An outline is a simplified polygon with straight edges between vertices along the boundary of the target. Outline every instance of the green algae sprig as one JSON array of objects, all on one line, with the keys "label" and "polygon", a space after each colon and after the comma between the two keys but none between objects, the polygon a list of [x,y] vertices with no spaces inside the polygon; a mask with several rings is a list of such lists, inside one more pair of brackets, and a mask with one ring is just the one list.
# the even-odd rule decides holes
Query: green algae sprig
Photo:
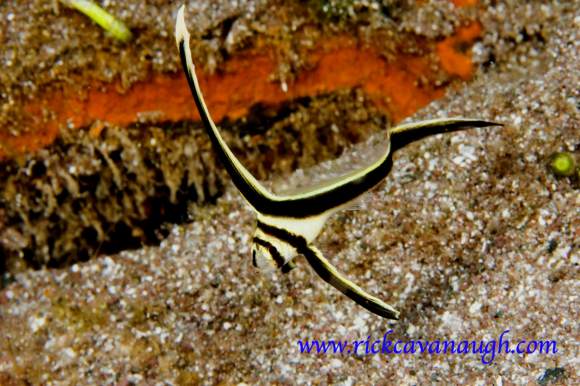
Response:
[{"label": "green algae sprig", "polygon": [[550,170],[556,175],[565,177],[572,176],[575,172],[576,167],[576,163],[574,158],[572,154],[568,152],[558,152],[553,154],[550,158],[549,165]]},{"label": "green algae sprig", "polygon": [[123,22],[119,20],[92,1],[88,0],[61,0],[62,3],[79,11],[84,14],[100,26],[113,37],[118,40],[125,42],[129,41],[132,37],[131,31]]}]

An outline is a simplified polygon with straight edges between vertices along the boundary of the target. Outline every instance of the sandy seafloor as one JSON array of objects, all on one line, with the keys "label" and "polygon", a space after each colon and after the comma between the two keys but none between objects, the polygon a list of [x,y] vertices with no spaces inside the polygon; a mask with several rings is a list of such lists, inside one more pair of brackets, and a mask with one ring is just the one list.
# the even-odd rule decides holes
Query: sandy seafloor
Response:
[{"label": "sandy seafloor", "polygon": [[[402,313],[400,322],[387,321],[365,311],[319,279],[301,258],[297,258],[298,268],[287,275],[257,272],[250,263],[249,250],[254,217],[232,185],[215,206],[195,207],[194,223],[174,227],[171,234],[161,245],[101,258],[65,269],[22,273],[0,295],[0,384],[235,384],[239,383],[316,384],[578,384],[580,196],[577,181],[553,176],[546,167],[547,158],[556,151],[580,152],[580,16],[572,12],[558,18],[543,52],[515,59],[511,64],[481,71],[472,83],[424,109],[410,120],[456,115],[500,121],[506,127],[482,129],[428,139],[398,152],[391,176],[358,205],[358,210],[344,211],[331,219],[316,243],[341,271],[372,293],[393,304]],[[496,340],[505,329],[511,343],[521,340],[556,340],[558,354],[497,355],[490,365],[482,364],[480,355],[368,355],[300,354],[296,341],[300,339],[379,339],[392,328],[392,340]],[[369,145],[361,143],[335,162],[295,174],[289,182],[308,180],[315,172],[328,171],[367,157]]]}]

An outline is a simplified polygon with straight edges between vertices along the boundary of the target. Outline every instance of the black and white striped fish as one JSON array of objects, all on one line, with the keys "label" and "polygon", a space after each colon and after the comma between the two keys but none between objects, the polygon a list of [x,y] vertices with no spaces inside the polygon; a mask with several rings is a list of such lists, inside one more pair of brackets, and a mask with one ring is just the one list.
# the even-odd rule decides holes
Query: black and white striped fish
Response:
[{"label": "black and white striped fish", "polygon": [[257,226],[253,237],[252,254],[254,266],[263,258],[287,273],[294,266],[292,260],[297,255],[303,255],[314,270],[321,278],[363,307],[376,314],[389,319],[399,319],[399,312],[378,298],[369,294],[338,272],[317,247],[312,244],[327,220],[331,215],[346,207],[354,200],[374,187],[388,175],[392,167],[392,153],[412,142],[434,134],[456,131],[469,127],[485,127],[499,124],[481,120],[458,118],[437,119],[402,125],[389,129],[390,141],[382,156],[372,164],[324,184],[297,194],[287,195],[274,194],[261,185],[239,161],[222,138],[207,109],[197,79],[189,45],[189,34],[185,26],[184,13],[184,5],[178,11],[176,25],[176,39],[182,64],[196,105],[214,148],[236,187],[257,215]]}]

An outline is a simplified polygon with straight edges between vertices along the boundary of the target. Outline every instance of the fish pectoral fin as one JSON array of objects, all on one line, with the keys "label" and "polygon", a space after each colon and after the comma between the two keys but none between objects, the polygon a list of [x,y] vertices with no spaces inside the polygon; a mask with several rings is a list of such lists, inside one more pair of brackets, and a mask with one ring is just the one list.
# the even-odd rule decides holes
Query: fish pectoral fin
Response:
[{"label": "fish pectoral fin", "polygon": [[378,298],[369,294],[357,285],[346,278],[326,259],[318,248],[309,244],[307,250],[302,251],[307,261],[318,275],[325,281],[337,289],[345,295],[366,309],[384,318],[398,320],[400,313],[391,306]]}]

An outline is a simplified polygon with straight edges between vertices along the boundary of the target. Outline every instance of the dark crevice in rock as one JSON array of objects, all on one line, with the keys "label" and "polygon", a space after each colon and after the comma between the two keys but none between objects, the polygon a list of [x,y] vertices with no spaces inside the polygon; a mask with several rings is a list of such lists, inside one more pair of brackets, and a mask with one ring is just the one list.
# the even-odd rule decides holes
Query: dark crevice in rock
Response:
[{"label": "dark crevice in rock", "polygon": [[[200,124],[195,122],[158,124],[142,123],[127,128],[99,126],[64,133],[52,146],[24,159],[5,161],[0,167],[0,267],[10,273],[44,267],[62,267],[97,256],[157,243],[169,234],[167,224],[187,222],[189,203],[212,203],[223,191],[229,179],[217,160],[208,138]],[[349,145],[363,140],[371,133],[386,127],[388,119],[371,105],[360,90],[348,90],[313,98],[302,98],[280,106],[255,106],[247,117],[236,121],[221,121],[223,136],[243,163],[261,180],[276,174],[286,174],[298,168],[311,166],[324,160],[337,157]]]}]

